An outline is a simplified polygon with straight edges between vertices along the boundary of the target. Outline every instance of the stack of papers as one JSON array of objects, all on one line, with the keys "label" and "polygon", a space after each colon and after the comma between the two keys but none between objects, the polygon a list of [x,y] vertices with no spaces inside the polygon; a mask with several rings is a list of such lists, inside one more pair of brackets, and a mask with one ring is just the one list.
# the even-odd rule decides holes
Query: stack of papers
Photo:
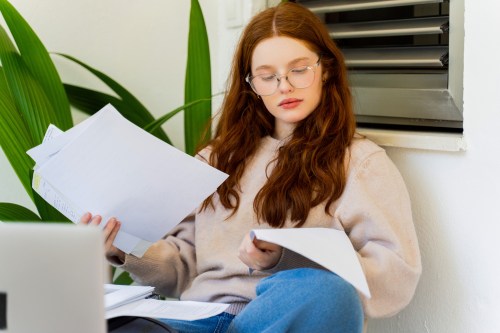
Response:
[{"label": "stack of papers", "polygon": [[105,299],[106,319],[124,316],[148,317],[159,318],[183,320],[195,320],[202,319],[214,316],[226,310],[229,305],[222,303],[217,303],[169,300],[169,301],[146,298],[152,295],[154,288],[147,286],[129,286],[105,284]]},{"label": "stack of papers", "polygon": [[128,303],[147,298],[153,295],[154,287],[146,286],[129,286],[125,285],[105,284],[105,310],[108,311]]},{"label": "stack of papers", "polygon": [[192,212],[227,178],[226,174],[186,154],[162,141],[128,121],[111,104],[64,133],[52,124],[48,129],[43,143],[27,152],[36,163],[32,186],[37,193],[74,223],[78,223],[82,215],[86,212],[102,215],[104,226],[110,217],[117,217],[122,225],[113,245],[126,252],[141,257],[150,245],[162,237],[184,218]]}]

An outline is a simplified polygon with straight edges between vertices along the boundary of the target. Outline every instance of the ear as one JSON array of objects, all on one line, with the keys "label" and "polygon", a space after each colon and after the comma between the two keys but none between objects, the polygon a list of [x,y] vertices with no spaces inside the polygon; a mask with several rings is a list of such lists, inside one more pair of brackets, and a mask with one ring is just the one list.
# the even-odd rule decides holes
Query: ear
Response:
[{"label": "ear", "polygon": [[322,81],[323,83],[327,81],[328,77],[328,73],[327,72],[323,72],[322,75]]}]

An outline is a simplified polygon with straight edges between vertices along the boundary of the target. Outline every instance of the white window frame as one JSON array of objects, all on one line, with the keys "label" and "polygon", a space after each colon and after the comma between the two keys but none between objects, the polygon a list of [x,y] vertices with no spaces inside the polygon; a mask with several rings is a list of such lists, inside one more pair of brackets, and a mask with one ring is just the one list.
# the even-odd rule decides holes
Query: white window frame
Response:
[{"label": "white window frame", "polygon": [[[448,85],[446,91],[442,91],[449,98],[444,98],[442,103],[434,101],[431,101],[433,108],[445,108],[453,105],[463,116],[463,73],[464,63],[463,59],[464,49],[464,0],[449,0],[449,14],[450,18],[449,45]],[[403,130],[358,128],[358,130],[379,144],[385,146],[390,146],[412,148],[417,148],[448,151],[458,151],[467,149],[462,133],[449,133],[436,131],[420,130],[411,131]],[[425,107],[425,98],[423,102],[420,107]],[[354,95],[356,94],[355,88],[353,89]],[[453,103],[449,105],[445,104]]]}]

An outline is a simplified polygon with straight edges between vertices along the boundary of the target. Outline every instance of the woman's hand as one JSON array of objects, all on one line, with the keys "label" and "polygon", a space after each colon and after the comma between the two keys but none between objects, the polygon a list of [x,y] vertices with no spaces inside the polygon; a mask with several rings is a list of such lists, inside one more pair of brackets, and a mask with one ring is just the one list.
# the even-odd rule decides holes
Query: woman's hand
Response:
[{"label": "woman's hand", "polygon": [[[125,253],[114,246],[113,243],[120,228],[121,224],[116,218],[111,218],[107,223],[103,229],[105,242],[104,240],[105,253],[107,260],[115,264],[123,264],[125,259]],[[98,215],[93,216],[87,212],[81,218],[79,224],[82,225],[99,226],[102,220],[102,217]]]},{"label": "woman's hand", "polygon": [[239,259],[250,268],[256,270],[265,270],[274,267],[278,262],[282,253],[282,247],[276,244],[256,239],[252,239],[249,234],[247,234],[240,245],[239,250]]}]

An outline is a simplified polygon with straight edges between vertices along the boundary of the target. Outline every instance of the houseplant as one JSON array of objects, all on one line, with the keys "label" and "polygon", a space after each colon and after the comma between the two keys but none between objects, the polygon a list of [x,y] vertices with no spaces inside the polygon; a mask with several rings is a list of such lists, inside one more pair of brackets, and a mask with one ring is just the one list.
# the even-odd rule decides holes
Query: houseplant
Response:
[{"label": "houseplant", "polygon": [[[116,93],[117,97],[92,90],[68,84],[63,84],[49,54],[43,44],[25,20],[7,0],[0,0],[0,10],[13,37],[14,43],[4,28],[0,26],[0,123],[0,145],[28,195],[36,206],[36,212],[15,203],[0,202],[0,221],[67,222],[69,220],[38,196],[31,186],[33,162],[26,154],[27,150],[41,143],[47,127],[51,123],[63,130],[73,127],[70,104],[89,114],[96,112],[106,104],[111,103],[129,120],[170,144],[170,139],[160,126],[174,115],[184,110],[185,126],[184,134],[186,151],[193,155],[197,142],[210,136],[202,138],[206,124],[211,116],[211,91],[210,60],[207,34],[203,16],[198,0],[191,0],[191,7],[189,25],[188,50],[185,84],[185,104],[159,118],[155,119],[139,100],[117,82],[102,72],[68,55],[61,55],[84,67],[95,75]],[[117,283],[131,283],[128,274],[121,274],[113,281]]]},{"label": "houseplant", "polygon": [[[50,122],[65,131],[73,125],[70,109],[70,103],[81,110],[90,114],[98,110],[107,103],[113,103],[126,118],[170,144],[170,139],[160,126],[175,114],[185,109],[185,131],[186,151],[192,154],[211,115],[210,102],[211,94],[210,61],[207,35],[202,12],[198,0],[191,0],[191,6],[185,86],[185,105],[174,110],[157,119],[125,88],[105,74],[68,55],[63,56],[86,68],[100,79],[116,93],[117,97],[73,85],[63,84],[47,50],[30,26],[8,1],[0,0],[0,10],[14,39],[15,44],[9,37],[4,28],[0,26],[0,58],[2,65],[0,69],[0,144],[7,158],[27,193],[36,205],[37,213],[14,203],[0,203],[0,221],[38,221],[45,222],[68,221],[65,217],[39,197],[31,188],[31,176],[34,163],[24,152],[40,143]],[[192,82],[205,82],[201,86]]]}]

